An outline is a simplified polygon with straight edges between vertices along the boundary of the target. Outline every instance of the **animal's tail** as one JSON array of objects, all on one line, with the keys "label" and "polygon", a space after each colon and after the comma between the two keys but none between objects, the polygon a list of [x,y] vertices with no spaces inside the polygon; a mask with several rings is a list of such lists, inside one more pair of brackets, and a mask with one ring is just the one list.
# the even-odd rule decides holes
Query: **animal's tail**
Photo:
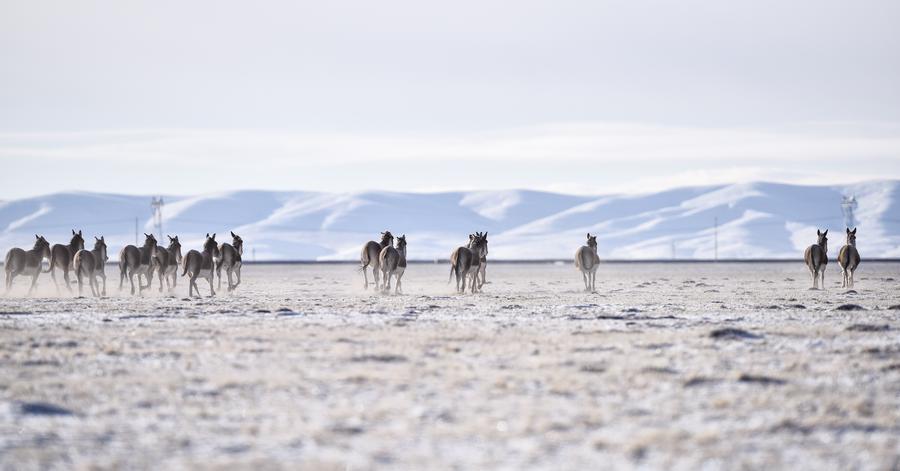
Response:
[{"label": "animal's tail", "polygon": [[51,251],[51,255],[48,267],[48,269],[42,273],[48,273],[52,271],[53,269],[56,257],[56,253],[55,251]]},{"label": "animal's tail", "polygon": [[188,271],[188,267],[187,258],[185,258],[183,265],[183,271],[181,275],[183,277],[185,276]]},{"label": "animal's tail", "polygon": [[455,268],[455,266],[451,264],[450,271],[448,280],[448,284],[452,281]]}]

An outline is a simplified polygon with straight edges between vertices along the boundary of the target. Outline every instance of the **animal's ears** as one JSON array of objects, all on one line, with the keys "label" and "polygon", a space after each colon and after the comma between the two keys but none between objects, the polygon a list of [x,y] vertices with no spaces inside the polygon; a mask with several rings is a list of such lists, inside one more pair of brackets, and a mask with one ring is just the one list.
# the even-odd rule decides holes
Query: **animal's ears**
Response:
[{"label": "animal's ears", "polygon": [[149,234],[145,233],[144,232],[145,237],[149,238],[150,237]]},{"label": "animal's ears", "polygon": [[488,233],[486,230],[484,234],[485,235],[483,235],[486,240],[487,238]]},{"label": "animal's ears", "polygon": [[855,228],[851,231],[850,232],[850,233],[855,235],[857,231],[857,228]]},{"label": "animal's ears", "polygon": [[82,231],[80,229],[78,232],[79,237],[80,236],[82,235]]},{"label": "animal's ears", "polygon": [[168,239],[171,241],[175,240],[172,238],[173,237],[167,234]]},{"label": "animal's ears", "polygon": [[237,237],[232,230],[231,232],[230,230],[230,233],[233,238],[236,237]]},{"label": "animal's ears", "polygon": [[820,235],[818,236],[822,235],[822,232],[821,231],[817,229],[817,235]]},{"label": "animal's ears", "polygon": [[41,237],[39,235],[35,234],[36,239],[39,240],[40,240]]},{"label": "animal's ears", "polygon": [[95,240],[98,241],[102,240],[101,239],[95,236]]},{"label": "animal's ears", "polygon": [[76,233],[73,228],[72,230],[72,235],[75,235]]},{"label": "animal's ears", "polygon": [[823,236],[827,236],[828,230],[829,229],[825,229],[827,230],[822,233]]},{"label": "animal's ears", "polygon": [[216,235],[216,233],[213,233],[211,238],[214,239],[215,239]]}]

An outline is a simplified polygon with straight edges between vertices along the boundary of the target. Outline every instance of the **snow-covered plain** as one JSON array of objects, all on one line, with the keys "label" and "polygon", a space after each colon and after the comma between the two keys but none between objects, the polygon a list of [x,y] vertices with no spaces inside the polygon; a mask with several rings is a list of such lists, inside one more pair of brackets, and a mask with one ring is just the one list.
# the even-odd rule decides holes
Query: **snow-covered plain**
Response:
[{"label": "snow-covered plain", "polygon": [[[835,254],[844,228],[840,205],[843,195],[856,195],[858,202],[859,249],[864,258],[900,257],[900,181],[880,181],[843,186],[804,186],[769,183],[753,183],[679,189],[635,195],[581,196],[529,191],[506,191],[423,193],[366,192],[342,194],[298,192],[243,191],[195,196],[166,196],[163,232],[180,235],[185,248],[199,248],[206,232],[217,232],[221,241],[231,229],[243,236],[248,258],[255,252],[257,260],[358,260],[361,245],[385,229],[408,236],[410,259],[425,260],[444,259],[473,231],[489,231],[492,259],[569,259],[588,232],[597,233],[601,258],[624,259],[714,258],[714,221],[718,217],[718,254],[720,258],[800,258],[803,248],[815,241],[815,228],[830,228]],[[35,232],[44,235],[53,243],[67,242],[71,229],[83,229],[88,236],[104,234],[110,245],[110,255],[114,260],[123,244],[134,243],[135,217],[142,232],[152,232],[149,197],[78,192],[57,194],[0,203],[0,249],[4,252],[13,246],[31,246]]]},{"label": "snow-covered plain", "polygon": [[247,265],[242,286],[234,293],[188,300],[183,282],[172,297],[150,292],[139,298],[112,293],[107,299],[57,297],[45,275],[37,298],[23,299],[24,282],[0,302],[0,469],[94,468],[415,469],[895,469],[900,461],[900,264],[863,262],[854,293],[840,288],[837,271],[829,267],[826,290],[813,292],[803,264],[604,264],[598,274],[598,293],[582,293],[581,277],[570,264],[491,264],[483,294],[457,296],[447,284],[447,264],[412,264],[405,277],[406,295],[389,296],[363,291],[361,275],[350,265]]}]

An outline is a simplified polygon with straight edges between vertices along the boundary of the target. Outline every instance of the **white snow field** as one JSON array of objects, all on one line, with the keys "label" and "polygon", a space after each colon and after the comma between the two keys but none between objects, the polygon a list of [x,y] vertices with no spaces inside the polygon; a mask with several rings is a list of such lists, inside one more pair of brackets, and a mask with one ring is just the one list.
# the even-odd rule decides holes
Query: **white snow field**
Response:
[{"label": "white snow field", "polygon": [[[185,248],[199,248],[206,232],[217,232],[219,241],[228,241],[227,232],[232,229],[244,237],[248,260],[254,251],[258,260],[358,260],[361,245],[385,230],[408,235],[410,259],[425,260],[443,259],[473,231],[488,231],[492,259],[569,259],[588,232],[597,234],[601,259],[712,259],[715,254],[714,220],[718,217],[718,257],[723,258],[800,258],[805,247],[814,242],[816,228],[830,229],[832,251],[835,255],[843,237],[844,223],[840,206],[843,196],[855,195],[859,204],[856,213],[859,229],[858,246],[863,258],[900,257],[900,181],[881,181],[842,186],[803,186],[767,183],[685,188],[641,195],[578,196],[530,191],[504,191],[433,193],[366,192],[346,194],[295,192],[244,191],[196,196],[165,196],[163,231],[179,235]],[[82,229],[87,237],[104,234],[110,246],[110,257],[115,259],[122,245],[134,243],[135,217],[141,232],[153,232],[148,196],[128,196],[92,193],[64,193],[0,203],[0,252],[14,246],[31,247],[35,233],[46,236],[52,243],[67,243],[71,229]]]},{"label": "white snow field", "polygon": [[0,469],[633,469],[898,469],[900,452],[900,264],[862,262],[854,291],[840,289],[837,268],[829,264],[825,290],[813,291],[802,263],[603,264],[597,276],[598,293],[582,293],[581,275],[569,264],[491,264],[483,294],[456,295],[447,283],[447,264],[411,264],[404,279],[406,294],[392,297],[362,290],[362,278],[353,265],[246,265],[240,289],[210,298],[201,281],[202,299],[187,299],[183,278],[173,296],[152,291],[139,298],[112,293],[105,299],[58,297],[45,274],[36,298],[23,298],[24,282],[0,302]]}]

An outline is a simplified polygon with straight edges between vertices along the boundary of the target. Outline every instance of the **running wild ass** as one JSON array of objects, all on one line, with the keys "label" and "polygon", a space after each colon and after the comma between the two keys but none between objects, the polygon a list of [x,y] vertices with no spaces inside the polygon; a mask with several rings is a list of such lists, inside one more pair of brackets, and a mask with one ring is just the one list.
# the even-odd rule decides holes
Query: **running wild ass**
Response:
[{"label": "running wild ass", "polygon": [[379,256],[379,264],[381,268],[384,284],[384,292],[389,293],[391,288],[391,277],[395,275],[396,281],[395,294],[401,294],[402,290],[401,279],[404,273],[407,264],[406,257],[406,249],[407,243],[404,234],[397,239],[397,248],[390,246],[383,248]]},{"label": "running wild ass", "polygon": [[821,288],[825,290],[824,275],[825,269],[828,261],[827,256],[827,236],[828,230],[822,232],[817,229],[817,243],[810,246],[805,250],[804,256],[805,262],[811,274],[813,282],[812,289],[819,289],[819,281],[821,275]]},{"label": "running wild ass", "polygon": [[14,278],[19,275],[32,276],[32,281],[28,293],[29,297],[36,286],[37,279],[42,270],[42,262],[44,258],[50,259],[51,255],[51,248],[49,243],[43,236],[35,235],[36,239],[32,250],[26,251],[20,248],[13,248],[8,251],[5,258],[4,268],[6,276],[5,281],[6,295],[10,291]]},{"label": "running wild ass", "polygon": [[860,256],[856,248],[856,227],[851,231],[848,227],[846,230],[846,244],[840,249],[838,257],[838,262],[842,272],[842,288],[853,288],[854,284],[854,273],[860,262]]},{"label": "running wild ass", "polygon": [[[231,234],[233,240],[232,244],[222,243],[219,247],[219,258],[216,264],[216,268],[218,279],[218,288],[221,289],[222,277],[222,269],[224,268],[226,272],[228,281],[228,292],[233,291],[241,282],[241,275],[240,273],[242,264],[243,244],[242,238],[237,235],[232,231]],[[232,283],[232,274],[236,274],[236,283]]]},{"label": "running wild ass", "polygon": [[72,233],[72,237],[68,245],[54,244],[51,249],[50,263],[47,272],[50,273],[59,294],[59,288],[55,274],[55,268],[58,267],[62,270],[66,288],[71,293],[69,273],[75,253],[84,248],[84,240],[80,230],[76,233],[73,228]]},{"label": "running wild ass", "polygon": [[177,236],[174,237],[168,236],[170,243],[167,248],[157,247],[156,253],[154,259],[150,272],[152,277],[153,271],[156,269],[159,281],[159,292],[163,293],[163,285],[165,281],[166,289],[171,290],[176,287],[177,275],[177,270],[183,260],[181,249],[181,245]]},{"label": "running wild ass", "polygon": [[[151,281],[152,269],[151,265],[156,256],[157,246],[157,242],[153,234],[145,234],[145,241],[143,246],[139,248],[132,245],[127,245],[121,250],[119,255],[120,283],[119,290],[121,291],[126,275],[131,283],[131,294],[135,294],[134,281],[135,274],[138,280],[139,293],[145,289],[150,287]],[[143,285],[140,278],[142,274],[147,280],[147,286]]]},{"label": "running wild ass", "polygon": [[375,287],[377,290],[379,286],[379,274],[380,270],[379,261],[379,257],[382,250],[387,247],[392,247],[394,238],[390,231],[381,232],[382,237],[380,242],[370,241],[366,243],[362,249],[361,256],[361,265],[359,270],[363,272],[365,281],[364,288],[368,289],[368,279],[366,270],[371,264]]},{"label": "running wild ass", "polygon": [[199,298],[201,296],[195,280],[199,277],[203,277],[208,281],[212,297],[215,293],[213,287],[215,263],[215,259],[219,257],[219,249],[215,239],[216,233],[211,236],[207,233],[202,253],[195,250],[190,250],[184,258],[184,267],[181,276],[190,274],[189,285],[189,298],[195,290]]},{"label": "running wild ass", "polygon": [[83,292],[83,287],[84,277],[86,277],[92,293],[96,298],[102,294],[98,283],[96,277],[100,276],[103,280],[102,296],[106,296],[106,286],[105,265],[108,259],[107,252],[107,247],[102,236],[99,238],[95,237],[95,242],[93,250],[89,251],[84,249],[78,251],[73,260],[73,267],[77,278],[79,297]]},{"label": "running wild ass", "polygon": [[582,273],[586,292],[596,292],[595,282],[596,274],[599,264],[599,257],[597,251],[597,245],[596,236],[592,236],[587,232],[587,245],[581,247],[576,251],[575,258],[575,265]]},{"label": "running wild ass", "polygon": [[477,232],[469,235],[470,241],[466,248],[472,249],[472,244],[476,237],[480,237],[483,241],[484,245],[483,252],[478,261],[478,266],[475,274],[478,276],[478,288],[481,289],[486,282],[486,257],[488,253],[488,247],[487,232],[481,233]]},{"label": "running wild ass", "polygon": [[482,235],[472,235],[469,243],[467,247],[459,247],[453,251],[450,257],[450,278],[456,277],[456,286],[457,290],[460,294],[465,293],[467,277],[471,278],[470,290],[473,294],[477,292],[478,288],[478,271],[481,258],[484,254],[486,247],[486,243]]}]

